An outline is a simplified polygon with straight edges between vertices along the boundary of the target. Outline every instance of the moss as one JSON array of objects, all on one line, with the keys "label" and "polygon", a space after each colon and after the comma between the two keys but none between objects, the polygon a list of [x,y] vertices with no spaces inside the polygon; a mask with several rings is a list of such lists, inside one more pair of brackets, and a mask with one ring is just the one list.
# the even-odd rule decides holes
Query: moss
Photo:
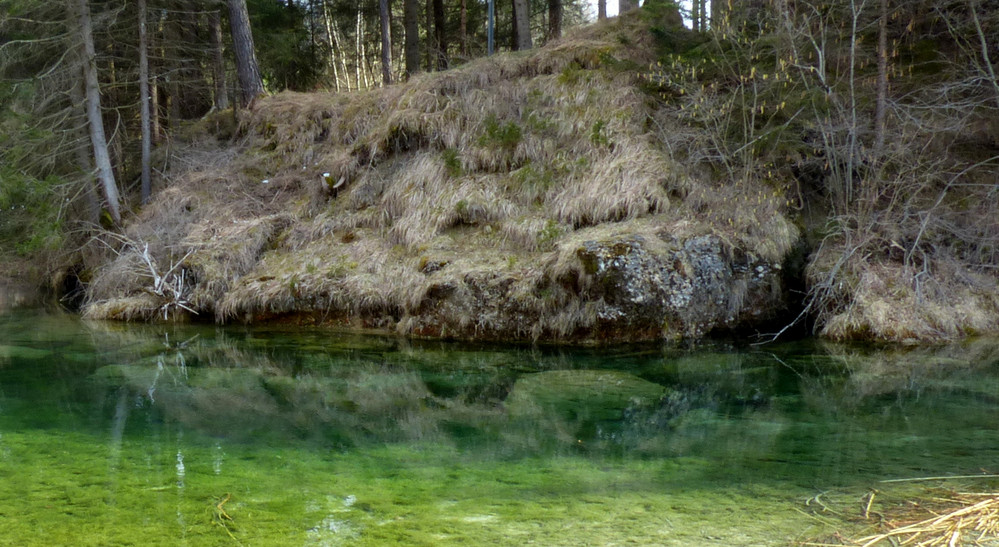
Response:
[{"label": "moss", "polygon": [[459,177],[463,175],[463,170],[458,150],[452,148],[448,148],[442,151],[442,157],[447,173],[453,177]]},{"label": "moss", "polygon": [[543,229],[538,233],[538,244],[539,248],[543,248],[552,246],[565,233],[565,229],[554,220],[548,219],[545,224]]},{"label": "moss", "polygon": [[521,142],[522,136],[522,131],[519,125],[513,121],[502,122],[494,115],[490,115],[485,119],[483,133],[480,137],[478,142],[481,147],[498,147],[511,152]]}]

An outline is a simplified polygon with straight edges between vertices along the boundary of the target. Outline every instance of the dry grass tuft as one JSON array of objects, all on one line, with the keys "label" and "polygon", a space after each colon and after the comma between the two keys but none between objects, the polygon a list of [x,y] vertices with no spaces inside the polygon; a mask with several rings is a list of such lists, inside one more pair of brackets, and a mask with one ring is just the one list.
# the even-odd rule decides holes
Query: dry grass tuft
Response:
[{"label": "dry grass tuft", "polygon": [[[994,277],[968,270],[956,261],[935,260],[924,269],[917,271],[901,263],[883,260],[871,262],[855,254],[844,261],[839,258],[847,255],[844,250],[832,247],[821,251],[810,266],[808,274],[814,284],[828,284],[827,308],[820,311],[822,335],[836,340],[857,339],[876,339],[900,342],[935,340],[944,341],[999,330],[999,286]],[[835,270],[835,284],[829,284],[830,275]]]},{"label": "dry grass tuft", "polygon": [[162,318],[161,309],[162,301],[154,295],[146,293],[142,293],[134,295],[99,301],[89,305],[84,309],[83,316],[86,319],[116,320],[123,321],[149,321]]}]

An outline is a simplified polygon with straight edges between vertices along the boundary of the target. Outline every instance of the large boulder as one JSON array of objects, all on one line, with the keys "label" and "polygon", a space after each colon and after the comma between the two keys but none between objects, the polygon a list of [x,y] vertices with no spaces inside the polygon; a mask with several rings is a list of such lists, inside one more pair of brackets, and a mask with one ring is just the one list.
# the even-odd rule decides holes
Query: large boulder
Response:
[{"label": "large boulder", "polygon": [[636,234],[612,239],[583,241],[575,250],[581,269],[581,292],[586,299],[598,302],[598,331],[616,339],[628,332],[648,338],[657,333],[666,338],[696,338],[718,329],[729,329],[771,318],[784,307],[784,293],[779,264],[752,257],[713,235],[701,235],[679,240],[665,233],[652,236]]}]

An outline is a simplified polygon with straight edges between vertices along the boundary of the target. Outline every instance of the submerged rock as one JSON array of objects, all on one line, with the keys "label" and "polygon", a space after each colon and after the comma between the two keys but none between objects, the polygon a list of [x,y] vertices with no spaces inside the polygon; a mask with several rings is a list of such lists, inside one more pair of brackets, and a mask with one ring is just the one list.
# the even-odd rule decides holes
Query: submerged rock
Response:
[{"label": "submerged rock", "polygon": [[586,421],[620,420],[628,410],[654,405],[666,391],[665,387],[624,372],[605,370],[556,370],[524,375],[516,381],[510,394],[505,402],[506,409],[513,416],[553,413],[567,419]]}]

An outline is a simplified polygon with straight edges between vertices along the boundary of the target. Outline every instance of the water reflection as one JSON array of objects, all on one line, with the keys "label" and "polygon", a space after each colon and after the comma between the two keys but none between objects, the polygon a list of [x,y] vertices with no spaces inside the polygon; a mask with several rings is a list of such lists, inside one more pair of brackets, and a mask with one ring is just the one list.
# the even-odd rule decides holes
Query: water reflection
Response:
[{"label": "water reflection", "polygon": [[[288,332],[196,326],[83,323],[72,316],[21,311],[0,316],[0,475],[12,484],[0,498],[0,513],[34,518],[68,487],[91,519],[103,520],[124,538],[133,531],[121,515],[143,522],[169,508],[176,516],[160,533],[175,539],[193,530],[221,539],[296,535],[301,544],[420,542],[414,527],[432,538],[510,537],[514,531],[545,544],[559,544],[540,532],[591,525],[605,543],[638,538],[665,544],[735,544],[740,532],[759,544],[792,537],[809,520],[788,510],[786,503],[832,488],[867,487],[884,478],[980,473],[999,460],[999,344],[984,340],[943,347],[882,351],[873,348],[810,342],[744,350],[720,345],[692,350],[652,347],[580,349],[459,345],[306,331]],[[656,511],[685,513],[665,532]],[[624,532],[613,522],[627,514],[638,520]],[[762,513],[774,519],[769,528],[751,531]],[[709,542],[695,532],[708,521],[715,527]],[[540,519],[533,532],[521,527],[530,519]],[[24,495],[34,502],[13,510]],[[754,506],[733,510],[731,500]],[[745,518],[718,520],[733,511]],[[263,520],[249,525],[248,511]],[[59,543],[51,530],[43,537]]]}]

